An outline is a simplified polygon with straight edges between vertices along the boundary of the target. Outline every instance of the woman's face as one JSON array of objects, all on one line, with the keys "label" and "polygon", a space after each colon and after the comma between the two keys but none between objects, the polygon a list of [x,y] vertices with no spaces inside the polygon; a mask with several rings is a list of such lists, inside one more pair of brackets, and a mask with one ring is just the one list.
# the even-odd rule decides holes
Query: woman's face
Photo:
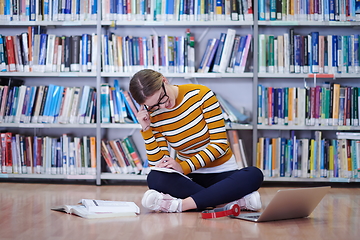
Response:
[{"label": "woman's face", "polygon": [[155,93],[151,96],[147,98],[144,104],[146,109],[150,112],[152,112],[157,110],[161,108],[165,108],[170,109],[174,107],[175,105],[175,99],[176,101],[171,85],[168,84],[164,81],[160,90]]}]

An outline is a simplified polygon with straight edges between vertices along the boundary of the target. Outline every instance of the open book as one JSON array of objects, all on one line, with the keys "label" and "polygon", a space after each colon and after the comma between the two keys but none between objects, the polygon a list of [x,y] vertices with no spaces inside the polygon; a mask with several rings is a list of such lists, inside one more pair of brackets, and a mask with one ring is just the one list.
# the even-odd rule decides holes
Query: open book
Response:
[{"label": "open book", "polygon": [[169,168],[152,167],[151,167],[150,168],[151,170],[165,172],[170,173],[174,173],[179,174],[186,178],[192,180],[189,177],[182,173],[173,169]]},{"label": "open book", "polygon": [[74,214],[84,218],[92,219],[95,218],[105,218],[118,217],[131,216],[135,216],[140,213],[140,209],[134,202],[114,201],[110,201],[87,199],[82,199],[78,205],[64,205],[51,208],[51,210],[60,211],[71,214]]}]

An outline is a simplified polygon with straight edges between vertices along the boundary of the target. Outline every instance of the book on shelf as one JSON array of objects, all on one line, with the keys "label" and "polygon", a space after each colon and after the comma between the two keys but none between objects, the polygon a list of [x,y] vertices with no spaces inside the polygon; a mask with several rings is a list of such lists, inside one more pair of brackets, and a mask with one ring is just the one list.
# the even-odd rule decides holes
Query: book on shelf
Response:
[{"label": "book on shelf", "polygon": [[9,132],[5,132],[1,137],[2,150],[1,159],[2,172],[10,174],[12,173],[23,174],[61,174],[68,175],[95,174],[96,163],[94,156],[94,144],[95,137],[91,137],[83,136],[83,138],[69,136],[65,134],[57,138],[46,136],[42,137],[38,136],[31,137]]},{"label": "book on shelf", "polygon": [[77,216],[89,219],[106,218],[121,217],[125,217],[136,216],[140,214],[140,209],[134,202],[118,201],[99,200],[87,199],[81,199],[77,205],[64,205],[53,207],[52,206],[51,210],[65,212],[65,213],[77,215]]},{"label": "book on shelf", "polygon": [[[287,87],[283,88],[258,86],[258,124],[274,125],[288,125],[311,126],[359,126],[358,103],[358,87],[352,86],[346,87],[339,84],[330,84],[326,83],[313,87],[302,88],[298,87]],[[275,97],[271,96],[275,93]]]},{"label": "book on shelf", "polygon": [[244,124],[249,123],[249,117],[236,108],[221,96],[222,95],[216,94],[216,96],[218,100],[224,116],[225,121],[227,121],[235,123],[240,123]]},{"label": "book on shelf", "polygon": [[244,146],[240,146],[239,143],[239,136],[236,130],[231,130],[227,131],[229,141],[231,145],[231,148],[238,166],[241,169],[248,165],[246,164],[245,163],[246,159],[243,159],[244,155],[242,154],[243,150],[239,149]]},{"label": "book on shelf", "polygon": [[298,140],[293,131],[291,132],[292,138],[259,138],[258,143],[258,153],[256,166],[264,171],[265,176],[270,177],[278,177],[325,178],[359,178],[360,167],[358,158],[360,142],[356,139],[352,139],[351,134],[340,136],[336,139],[323,139],[321,131],[314,131],[314,138],[306,139],[302,138]]}]

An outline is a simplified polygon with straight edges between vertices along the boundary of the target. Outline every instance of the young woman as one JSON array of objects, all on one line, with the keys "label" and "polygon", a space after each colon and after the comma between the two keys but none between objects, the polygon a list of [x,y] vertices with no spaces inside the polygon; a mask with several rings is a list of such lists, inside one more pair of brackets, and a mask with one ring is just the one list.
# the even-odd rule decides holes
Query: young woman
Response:
[{"label": "young woman", "polygon": [[[222,111],[215,95],[208,87],[196,84],[172,85],[161,73],[148,69],[137,72],[131,79],[129,88],[134,100],[142,106],[136,116],[142,127],[141,133],[144,139],[149,165],[174,170],[182,174],[153,170],[148,174],[147,181],[149,189],[143,196],[142,205],[147,209],[163,212],[180,212],[193,209],[200,210],[228,203],[237,203],[243,209],[258,211],[261,207],[260,195],[257,191],[263,182],[263,174],[258,168],[250,167],[239,169],[234,158],[228,142]],[[176,151],[176,159],[171,158],[169,152],[169,146]]]}]

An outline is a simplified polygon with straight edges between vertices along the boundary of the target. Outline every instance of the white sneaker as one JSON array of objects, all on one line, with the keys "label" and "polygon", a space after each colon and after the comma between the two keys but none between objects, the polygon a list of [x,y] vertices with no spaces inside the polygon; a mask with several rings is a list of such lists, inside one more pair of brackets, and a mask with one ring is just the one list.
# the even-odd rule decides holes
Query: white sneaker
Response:
[{"label": "white sneaker", "polygon": [[142,199],[142,203],[143,207],[144,207],[151,210],[163,212],[182,212],[182,200],[173,197],[168,194],[164,194],[159,192],[151,189],[146,191]]},{"label": "white sneaker", "polygon": [[232,203],[236,203],[240,206],[241,210],[245,210],[256,211],[260,210],[262,207],[262,205],[259,192],[257,191],[255,191],[251,193],[238,200]]}]

